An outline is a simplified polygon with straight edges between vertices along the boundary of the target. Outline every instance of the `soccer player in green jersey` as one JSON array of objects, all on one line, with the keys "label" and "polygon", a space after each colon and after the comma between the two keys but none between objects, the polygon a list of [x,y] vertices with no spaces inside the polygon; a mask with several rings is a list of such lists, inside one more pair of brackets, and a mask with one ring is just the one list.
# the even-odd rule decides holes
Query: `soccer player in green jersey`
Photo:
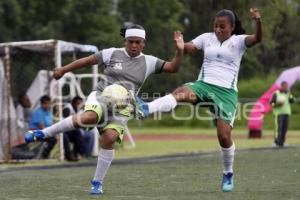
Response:
[{"label": "soccer player in green jersey", "polygon": [[190,42],[186,43],[184,49],[186,53],[193,53],[199,50],[204,51],[204,60],[197,81],[183,85],[170,94],[155,100],[147,104],[142,102],[139,107],[142,115],[145,117],[152,113],[159,112],[168,112],[175,108],[178,103],[183,102],[187,102],[195,104],[207,104],[214,116],[219,143],[221,147],[224,168],[223,173],[222,186],[222,191],[227,192],[233,190],[233,166],[235,147],[231,134],[237,106],[237,86],[238,74],[242,57],[247,48],[251,47],[260,42],[262,38],[261,16],[259,12],[256,8],[250,8],[250,14],[256,25],[255,33],[251,35],[246,35],[236,14],[229,10],[222,10],[217,13],[214,20],[213,32],[205,33],[201,34]]}]

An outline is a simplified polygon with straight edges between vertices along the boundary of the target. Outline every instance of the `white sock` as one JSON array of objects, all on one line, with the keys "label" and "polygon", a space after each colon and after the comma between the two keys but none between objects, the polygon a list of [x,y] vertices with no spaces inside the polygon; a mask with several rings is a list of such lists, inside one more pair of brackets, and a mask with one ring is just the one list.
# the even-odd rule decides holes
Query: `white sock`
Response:
[{"label": "white sock", "polygon": [[103,182],[103,180],[109,168],[114,157],[114,150],[112,150],[100,149],[100,151],[98,157],[97,165],[95,173],[94,178],[93,180]]},{"label": "white sock", "polygon": [[75,129],[73,123],[72,116],[70,116],[66,118],[42,130],[45,135],[46,139],[48,137],[53,137],[57,134],[62,132],[69,131]]},{"label": "white sock", "polygon": [[235,150],[235,145],[234,143],[231,147],[227,148],[225,148],[221,147],[221,153],[222,155],[224,168],[223,173],[226,174],[230,172],[232,173],[233,171],[233,166]]},{"label": "white sock", "polygon": [[164,112],[169,112],[176,107],[177,103],[175,97],[171,94],[168,95],[164,96],[153,101],[149,103],[148,102],[149,113]]}]

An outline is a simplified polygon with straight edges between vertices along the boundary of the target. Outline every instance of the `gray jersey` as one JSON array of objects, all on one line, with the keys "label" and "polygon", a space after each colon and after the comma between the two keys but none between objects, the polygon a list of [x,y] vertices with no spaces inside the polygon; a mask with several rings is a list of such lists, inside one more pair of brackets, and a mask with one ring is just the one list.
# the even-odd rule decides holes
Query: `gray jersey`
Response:
[{"label": "gray jersey", "polygon": [[97,91],[102,91],[107,86],[116,83],[121,85],[137,94],[146,79],[150,74],[157,73],[161,73],[165,61],[153,56],[141,54],[136,57],[130,57],[126,52],[125,48],[109,48],[95,53],[95,56],[99,65],[104,65],[104,77],[100,81],[97,86]]}]

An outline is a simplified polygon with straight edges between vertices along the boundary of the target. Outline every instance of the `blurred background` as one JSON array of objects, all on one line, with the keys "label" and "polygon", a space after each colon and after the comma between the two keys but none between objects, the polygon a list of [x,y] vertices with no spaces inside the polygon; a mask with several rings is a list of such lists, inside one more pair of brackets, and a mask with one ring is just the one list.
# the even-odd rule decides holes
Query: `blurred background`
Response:
[{"label": "blurred background", "polygon": [[[23,41],[58,40],[81,44],[93,45],[99,49],[123,46],[123,39],[120,35],[120,28],[129,23],[141,24],[147,32],[146,46],[143,52],[167,60],[174,56],[173,31],[178,30],[182,31],[186,43],[204,32],[212,32],[214,16],[221,9],[232,9],[239,18],[247,34],[254,33],[255,25],[250,18],[249,9],[256,6],[262,15],[263,39],[261,43],[246,51],[241,63],[238,86],[239,92],[238,114],[234,124],[233,137],[238,150],[237,171],[244,176],[237,175],[238,185],[236,196],[229,196],[230,199],[300,199],[299,186],[299,163],[300,125],[299,121],[300,111],[299,99],[300,95],[300,84],[296,82],[291,89],[297,101],[292,106],[286,149],[279,150],[271,147],[274,141],[274,117],[271,112],[265,114],[262,133],[258,139],[248,139],[248,117],[253,105],[274,83],[285,70],[296,67],[300,72],[300,0],[120,0],[0,0],[0,43]],[[119,199],[133,191],[137,197],[132,199],[139,199],[145,195],[152,199],[162,199],[162,194],[167,194],[164,199],[199,199],[199,193],[207,199],[225,199],[219,193],[215,183],[220,179],[215,172],[219,167],[219,147],[214,126],[211,120],[200,120],[196,117],[191,117],[190,106],[178,106],[174,113],[163,114],[162,117],[152,116],[144,121],[131,120],[128,127],[134,139],[125,138],[125,142],[115,147],[118,151],[115,158],[139,158],[155,156],[178,155],[173,162],[166,161],[155,163],[150,160],[141,165],[139,160],[128,160],[130,165],[117,164],[112,169],[110,179],[116,190],[108,190],[108,199],[112,195]],[[13,143],[11,137],[19,139],[19,143],[23,142],[24,127],[17,129],[16,115],[14,110],[18,102],[18,95],[30,89],[39,90],[42,83],[49,90],[51,78],[50,72],[57,64],[54,59],[55,51],[32,50],[16,47],[12,48],[10,62],[11,68],[0,66],[0,184],[0,194],[9,199],[20,199],[21,194],[29,199],[53,199],[53,190],[59,198],[66,197],[73,199],[87,199],[83,191],[94,168],[97,154],[79,157],[87,165],[81,165],[80,171],[72,168],[52,170],[65,162],[58,162],[60,146],[56,145],[50,156],[50,160],[42,161],[38,158],[30,155],[33,161],[18,160],[20,168],[3,162],[11,159]],[[203,55],[200,50],[197,54],[185,56],[183,65],[178,73],[154,75],[148,78],[140,93],[146,102],[171,92],[182,84],[196,80],[202,64]],[[90,55],[94,51],[78,51],[65,53],[62,58],[62,66],[78,58]],[[93,84],[91,79],[80,81],[80,85],[84,94],[88,95]],[[27,171],[18,171],[21,167],[32,165],[52,165],[47,169],[31,168]],[[74,71],[76,75],[91,73],[92,67]],[[199,116],[209,116],[205,107],[197,111]],[[67,184],[60,187],[54,174]],[[5,56],[4,50],[0,48],[0,62]],[[70,88],[63,88],[63,94],[70,94]],[[39,177],[39,187],[33,183]],[[189,190],[183,191],[183,186],[190,186]],[[26,147],[21,153],[33,150]],[[294,74],[294,78],[300,79],[300,75]],[[151,184],[152,179],[156,181],[155,186]],[[42,69],[44,74],[37,78]],[[192,154],[201,152],[199,157]],[[98,67],[100,74],[104,68]],[[41,80],[32,86],[36,79]],[[98,137],[96,133],[95,150]],[[7,80],[7,71],[11,71]],[[130,191],[125,185],[131,185]],[[190,154],[190,158],[182,159]]]},{"label": "blurred background", "polygon": [[[205,32],[212,31],[212,27],[214,16],[220,9],[227,8],[236,12],[248,34],[254,33],[254,25],[249,16],[249,8],[256,7],[261,11],[263,23],[263,39],[262,43],[247,51],[242,61],[239,77],[239,97],[255,101],[276,79],[283,70],[296,66],[300,63],[299,53],[300,48],[298,28],[300,24],[298,19],[300,14],[299,1],[295,0],[274,0],[270,1],[254,0],[238,0],[229,2],[225,0],[167,0],[163,1],[155,0],[140,1],[130,0],[63,0],[43,1],[21,0],[0,0],[0,42],[25,41],[31,40],[56,39],[85,44],[91,44],[96,46],[100,49],[111,47],[119,47],[123,45],[123,40],[119,34],[120,27],[126,23],[131,22],[143,25],[147,32],[147,41],[144,53],[155,55],[161,58],[168,59],[174,55],[173,30],[182,30],[186,42]],[[154,93],[164,94],[187,82],[195,80],[199,72],[202,61],[201,51],[198,55],[185,57],[184,63],[179,73],[172,75],[166,74],[153,76],[147,80],[141,92],[147,91],[150,95]],[[38,69],[27,67],[21,70],[16,67],[12,69],[12,93],[15,98],[20,90],[26,90],[31,83]],[[33,62],[41,62],[40,69],[53,69],[53,64],[44,65],[43,60],[39,58]],[[300,96],[300,85],[296,84],[292,89],[295,96]],[[300,128],[300,124],[292,121],[291,128]],[[27,55],[21,59],[35,60],[33,55]],[[27,81],[21,84],[17,81],[25,77]],[[292,111],[299,113],[299,108]],[[71,59],[62,62],[66,64]],[[242,127],[246,124],[241,122]],[[198,125],[203,126],[200,121]]]},{"label": "blurred background", "polygon": [[[146,47],[144,53],[153,55],[167,60],[173,57],[174,52],[173,33],[176,29],[182,31],[186,42],[190,41],[202,33],[212,31],[214,15],[221,9],[231,9],[237,14],[247,34],[253,34],[255,26],[250,17],[249,11],[250,7],[256,7],[261,11],[263,27],[263,42],[248,50],[242,60],[238,81],[240,109],[241,113],[250,112],[252,106],[244,107],[246,103],[255,102],[275,81],[282,72],[288,69],[299,65],[300,61],[299,51],[300,47],[298,28],[300,24],[300,2],[296,0],[274,0],[270,1],[258,0],[237,0],[233,1],[219,0],[144,0],[140,1],[132,0],[60,0],[44,1],[22,0],[0,0],[0,42],[31,41],[53,39],[77,43],[94,45],[100,50],[104,48],[123,46],[123,39],[120,35],[120,28],[130,22],[140,24],[146,29],[147,35]],[[40,70],[52,70],[55,64],[53,58],[53,52],[32,52],[16,48],[12,57],[11,80],[11,95],[15,103],[21,91],[27,91]],[[198,54],[186,56],[179,72],[175,74],[163,74],[151,76],[145,83],[141,91],[141,95],[146,94],[145,101],[167,94],[182,84],[196,80],[202,63],[203,56],[200,50]],[[207,129],[214,128],[210,120],[200,120],[194,117],[188,120],[176,120],[171,114],[165,114],[159,121],[152,118],[142,121],[131,120],[129,124],[131,129],[140,131],[142,127],[152,128],[163,127],[184,128],[203,128]],[[300,112],[300,107],[297,100],[292,106],[292,114],[289,127],[293,130],[299,130],[300,126],[298,119]],[[234,128],[242,130],[243,134],[247,135],[247,117],[243,116],[236,119]],[[62,65],[76,59],[90,54],[78,52],[65,55],[62,60]],[[264,129],[274,129],[274,124],[273,114],[269,113],[264,116]],[[189,111],[187,107],[181,106],[176,109],[176,115],[184,118]],[[292,93],[296,96],[300,96],[300,84],[296,82],[291,89]],[[91,91],[91,80],[81,85],[86,95]],[[81,69],[74,73],[90,73],[92,69]],[[200,109],[200,113],[207,116],[206,109]],[[100,74],[103,68],[99,67]]]}]

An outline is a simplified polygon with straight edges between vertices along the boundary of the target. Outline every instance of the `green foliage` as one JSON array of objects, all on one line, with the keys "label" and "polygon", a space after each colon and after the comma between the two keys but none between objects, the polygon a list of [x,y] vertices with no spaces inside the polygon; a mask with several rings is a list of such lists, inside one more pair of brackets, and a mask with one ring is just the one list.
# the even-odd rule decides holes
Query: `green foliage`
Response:
[{"label": "green foliage", "polygon": [[[145,52],[169,61],[173,56],[175,51],[173,41],[173,31],[180,30],[184,33],[185,41],[189,41],[202,33],[212,31],[212,26],[215,14],[221,9],[232,9],[238,16],[248,34],[252,34],[255,30],[255,26],[249,15],[249,7],[257,6],[262,15],[263,33],[263,41],[255,47],[248,49],[242,60],[239,77],[240,97],[256,98],[268,88],[282,70],[299,64],[300,60],[299,53],[300,49],[298,27],[300,27],[300,8],[298,0],[275,0],[269,1],[253,0],[236,0],[232,1],[222,0],[208,0],[204,1],[196,0],[113,0],[88,0],[84,1],[78,0],[61,0],[43,1],[21,0],[0,0],[0,42],[46,39],[53,38],[74,42],[94,44],[100,48],[121,47],[123,42],[119,34],[119,29],[125,22],[133,22],[143,25],[147,32],[147,41]],[[152,76],[145,84],[142,91],[152,94],[157,93],[164,94],[170,92],[184,83],[196,80],[202,63],[202,51],[194,55],[186,55],[179,73],[175,74],[164,74]],[[32,67],[28,67],[21,74],[26,73],[28,80],[32,79],[37,70]],[[298,88],[295,93],[300,95]],[[272,75],[266,77],[267,73]],[[31,62],[39,62],[35,60]]]},{"label": "green foliage", "polygon": [[0,28],[1,32],[0,37],[0,41],[10,41],[16,39],[15,36],[18,32],[20,28],[22,21],[21,16],[21,12],[22,12],[17,0],[4,0],[0,1]]},{"label": "green foliage", "polygon": [[259,97],[265,92],[266,92],[268,88],[269,88],[273,85],[277,78],[279,74],[271,74],[267,76],[258,75],[246,80],[240,80],[238,84],[239,96],[239,98],[253,98],[255,99]]},{"label": "green foliage", "polygon": [[79,0],[72,0],[72,2],[68,12],[67,13],[62,22],[61,39],[69,40],[84,43],[92,44],[97,46],[100,48],[106,48],[119,45],[121,44],[119,33],[120,24],[118,22],[116,15],[112,12],[113,6],[112,1],[108,0],[103,0],[99,1],[95,0],[87,0],[83,1]]},{"label": "green foliage", "polygon": [[[93,44],[103,48],[122,45],[122,41],[119,35],[119,29],[124,23],[129,21],[143,25],[147,31],[147,47],[144,52],[152,54],[164,59],[170,59],[174,54],[174,48],[172,34],[177,29],[183,31],[186,41],[189,41],[204,32],[212,32],[212,25],[215,14],[222,8],[231,9],[237,13],[248,34],[254,33],[254,25],[249,16],[249,7],[256,6],[261,11],[263,24],[263,39],[262,43],[248,50],[242,61],[240,77],[248,79],[257,74],[266,73],[297,65],[300,60],[298,53],[300,49],[300,45],[295,41],[299,40],[298,28],[300,24],[299,18],[300,10],[299,1],[295,0],[286,1],[282,0],[264,1],[258,0],[252,1],[248,0],[244,1],[209,0],[205,1],[193,0],[147,0],[142,1],[128,0],[113,1],[109,0],[90,0],[84,1],[72,0],[35,1],[27,0],[1,0],[0,5],[0,26],[1,32],[0,41],[4,42],[8,41],[35,40],[53,38],[76,42]],[[194,69],[201,65],[202,59],[201,53],[194,56],[186,56],[193,58],[186,60],[185,69]],[[173,79],[173,84],[183,83],[177,79],[190,79],[189,74],[183,73],[177,77],[167,77]],[[157,78],[150,82],[147,87],[151,90],[157,81],[162,81],[163,78]],[[166,89],[170,88],[170,81],[166,85]]]}]

